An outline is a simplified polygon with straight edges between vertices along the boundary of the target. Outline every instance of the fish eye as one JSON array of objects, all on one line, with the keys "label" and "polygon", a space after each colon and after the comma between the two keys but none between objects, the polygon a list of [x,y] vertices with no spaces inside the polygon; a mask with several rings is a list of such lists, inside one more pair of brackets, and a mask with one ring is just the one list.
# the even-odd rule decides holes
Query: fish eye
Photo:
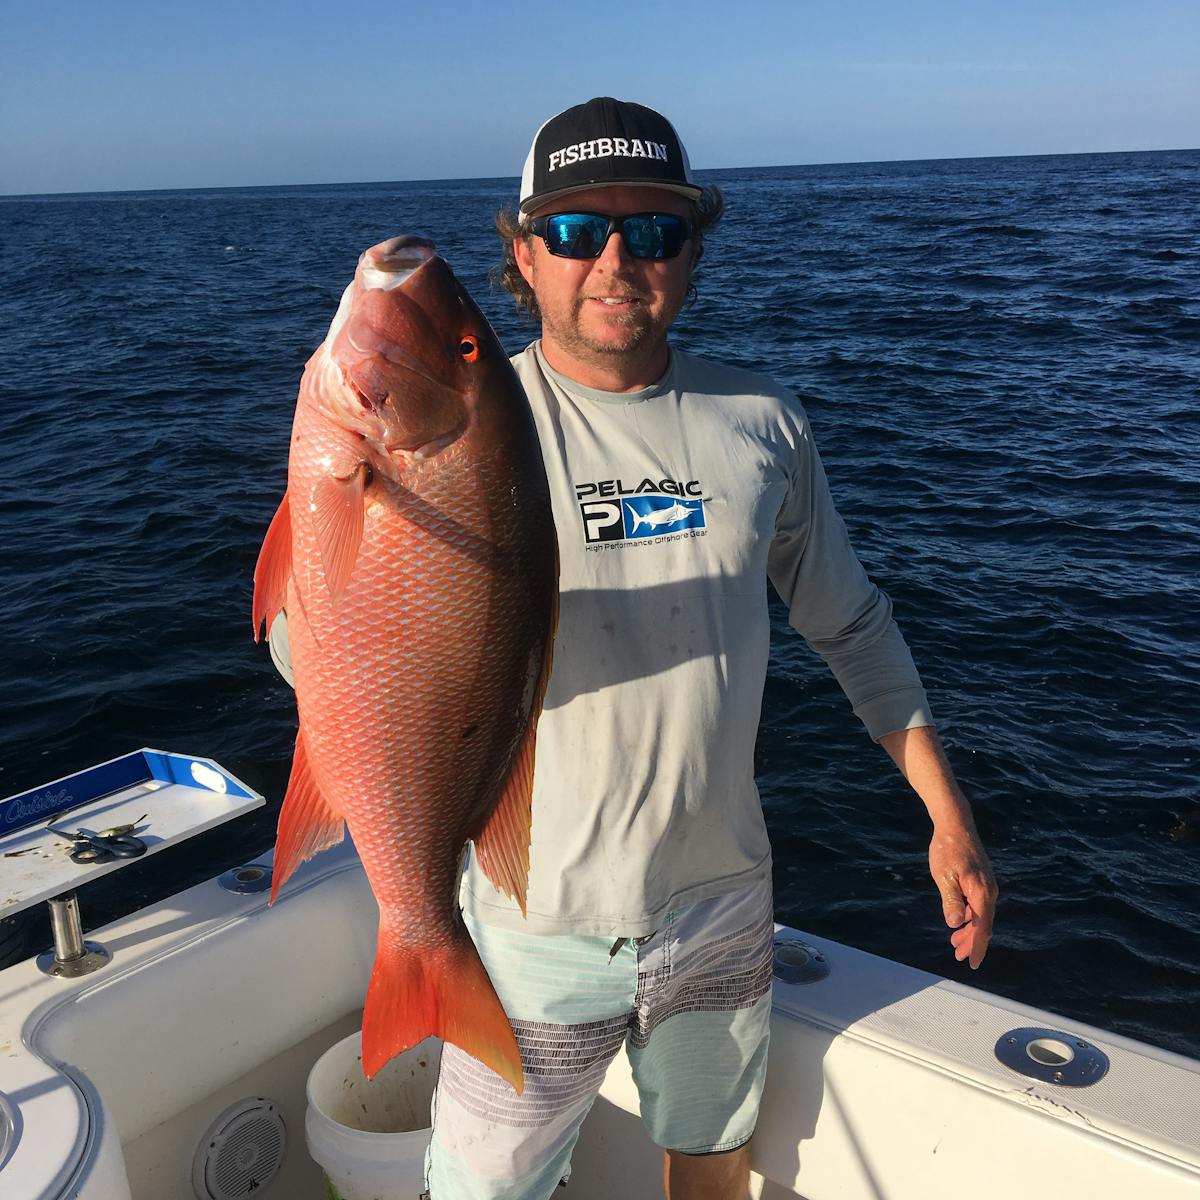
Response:
[{"label": "fish eye", "polygon": [[469,362],[474,362],[479,358],[480,350],[478,339],[473,336],[467,335],[462,338],[459,343],[458,350],[464,361]]}]

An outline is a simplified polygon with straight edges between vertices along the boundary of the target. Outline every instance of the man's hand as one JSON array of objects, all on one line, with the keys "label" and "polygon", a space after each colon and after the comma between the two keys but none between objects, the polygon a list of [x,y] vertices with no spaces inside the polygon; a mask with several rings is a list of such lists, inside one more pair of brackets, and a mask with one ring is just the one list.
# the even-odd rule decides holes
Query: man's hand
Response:
[{"label": "man's hand", "polygon": [[969,959],[970,968],[977,969],[985,956],[990,939],[998,889],[988,857],[974,832],[964,829],[952,834],[935,832],[929,847],[930,872],[941,894],[944,918],[954,930],[950,937],[957,960]]},{"label": "man's hand", "polygon": [[879,740],[925,805],[935,828],[929,851],[930,871],[941,895],[945,922],[955,930],[950,937],[957,960],[968,959],[973,970],[978,968],[984,957],[990,940],[998,890],[991,865],[978,836],[969,803],[960,791],[935,730],[931,727],[918,727],[885,734]]}]

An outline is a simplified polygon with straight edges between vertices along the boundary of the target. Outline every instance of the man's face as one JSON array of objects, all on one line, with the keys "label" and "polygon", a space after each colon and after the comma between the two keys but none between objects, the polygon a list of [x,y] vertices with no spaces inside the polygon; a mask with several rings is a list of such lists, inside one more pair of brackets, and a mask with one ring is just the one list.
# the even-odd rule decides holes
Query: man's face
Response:
[{"label": "man's face", "polygon": [[[690,238],[677,258],[660,260],[636,259],[629,254],[621,234],[613,232],[599,258],[582,260],[552,256],[541,238],[517,239],[514,248],[518,267],[536,295],[543,321],[543,343],[574,362],[612,368],[625,359],[644,361],[656,356],[665,346],[666,335],[685,300],[696,257],[696,243]],[[574,194],[536,210],[535,216],[566,212],[590,212],[616,217],[642,212],[672,213],[686,218],[692,215],[691,205],[679,194],[652,187],[616,185],[596,188]]]}]

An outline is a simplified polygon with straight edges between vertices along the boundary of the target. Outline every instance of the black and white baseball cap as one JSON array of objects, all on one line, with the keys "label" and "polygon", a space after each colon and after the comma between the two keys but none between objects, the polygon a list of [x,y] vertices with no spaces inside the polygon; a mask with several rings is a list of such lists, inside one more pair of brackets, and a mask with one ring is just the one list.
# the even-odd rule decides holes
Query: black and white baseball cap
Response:
[{"label": "black and white baseball cap", "polygon": [[522,175],[519,209],[523,216],[548,202],[591,187],[618,184],[656,186],[682,194],[694,200],[700,196],[701,188],[693,181],[687,154],[671,123],[658,112],[639,104],[601,96],[561,112],[544,123],[536,132]]}]

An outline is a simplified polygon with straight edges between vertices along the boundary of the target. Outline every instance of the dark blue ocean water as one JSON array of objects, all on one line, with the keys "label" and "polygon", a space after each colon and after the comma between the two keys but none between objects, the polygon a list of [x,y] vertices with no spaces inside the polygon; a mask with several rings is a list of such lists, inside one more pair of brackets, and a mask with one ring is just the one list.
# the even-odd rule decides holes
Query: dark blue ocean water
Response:
[{"label": "dark blue ocean water", "polygon": [[[1200,706],[1200,300],[1200,151],[719,171],[729,213],[708,242],[696,301],[677,325],[680,346],[773,373],[803,396],[859,556],[894,601],[1003,889],[992,947],[980,973],[954,961],[925,859],[929,830],[924,812],[779,611],[759,749],[760,784],[776,851],[778,916],[816,933],[1192,1055],[1200,1055],[1200,797],[1196,727]],[[431,235],[514,351],[536,333],[486,281],[497,248],[490,222],[516,184],[513,179],[0,199],[0,562],[0,797],[146,744],[211,756],[269,796],[268,810],[92,886],[81,898],[89,926],[253,856],[271,842],[295,733],[292,697],[250,635],[251,572],[263,533],[284,486],[289,427],[299,375],[364,247],[401,231]],[[0,934],[35,944],[46,929],[9,922]]]}]

